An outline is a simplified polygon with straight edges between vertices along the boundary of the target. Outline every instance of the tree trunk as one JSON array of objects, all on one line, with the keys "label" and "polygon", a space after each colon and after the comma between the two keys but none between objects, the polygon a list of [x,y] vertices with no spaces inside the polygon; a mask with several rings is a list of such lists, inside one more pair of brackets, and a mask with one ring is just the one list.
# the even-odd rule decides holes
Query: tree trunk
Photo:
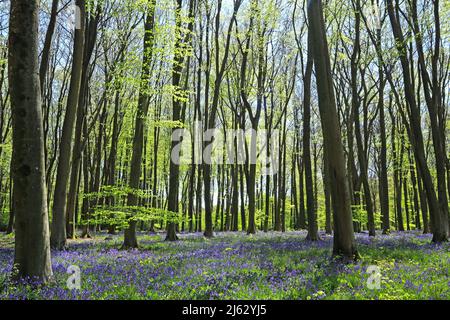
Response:
[{"label": "tree trunk", "polygon": [[[153,52],[155,0],[149,4],[145,25],[145,33],[144,38],[141,79],[138,106],[135,121],[135,128],[132,146],[132,152],[129,185],[134,191],[140,187],[140,182],[143,148],[145,125],[145,121],[147,116],[149,104],[148,88],[151,70],[151,65]],[[124,234],[124,240],[122,249],[137,248],[138,244],[136,234],[136,220],[130,220],[129,225]],[[127,201],[127,205],[131,207],[138,205],[138,197],[133,193],[129,193]]]},{"label": "tree trunk", "polygon": [[[358,255],[354,238],[351,205],[348,181],[346,174],[346,168],[339,122],[333,88],[330,61],[324,21],[321,0],[310,0],[308,6],[309,35],[311,40],[311,45],[316,73],[316,78],[319,101],[319,109],[321,118],[324,141],[324,146],[327,150],[330,179],[334,224],[333,256],[342,256],[346,260],[354,260],[358,258]],[[316,36],[312,40],[312,35]]]},{"label": "tree trunk", "polygon": [[430,233],[430,228],[428,218],[428,207],[427,202],[426,195],[423,189],[421,176],[418,168],[416,163],[416,165],[418,174],[417,175],[418,185],[418,189],[420,200],[421,211],[423,224],[423,233],[426,234]]},{"label": "tree trunk", "polygon": [[375,236],[375,229],[373,205],[368,177],[368,173],[366,151],[364,147],[360,121],[360,108],[361,100],[358,93],[358,79],[357,77],[359,69],[360,47],[360,34],[361,12],[360,1],[357,0],[355,6],[355,39],[353,45],[353,53],[351,59],[351,78],[352,100],[353,118],[355,126],[355,134],[357,145],[357,152],[362,182],[364,190],[364,196],[368,220],[369,236]]},{"label": "tree trunk", "polygon": [[12,169],[13,161],[11,161],[10,166],[10,181],[9,186],[10,190],[9,199],[9,216],[8,225],[6,230],[6,234],[12,234],[14,230],[15,218],[14,209],[14,205],[13,198],[14,200],[13,190],[14,192],[13,183],[13,173]]},{"label": "tree trunk", "polygon": [[326,150],[324,150],[323,155],[323,184],[324,188],[325,206],[325,212],[326,216],[325,223],[325,228],[326,234],[332,234],[331,204],[330,185],[329,171],[328,160],[328,156]]},{"label": "tree trunk", "polygon": [[[55,185],[52,215],[51,244],[53,249],[62,250],[66,245],[66,218],[67,192],[71,167],[72,149],[72,145],[74,126],[77,113],[78,99],[79,97],[83,62],[84,42],[85,0],[79,0],[75,3],[80,7],[81,17],[80,16],[81,28],[75,30],[72,68],[71,77],[67,103],[62,132]],[[68,220],[68,237],[74,237],[74,221]]]},{"label": "tree trunk", "polygon": [[[380,159],[380,179],[379,183],[380,197],[380,204],[382,220],[382,234],[390,234],[389,194],[389,190],[387,162],[387,149],[386,126],[385,120],[384,99],[384,91],[385,83],[383,71],[382,60],[380,57],[378,60],[379,66],[378,70],[379,70],[380,83],[378,100],[378,104],[380,127],[380,138],[381,142]],[[377,51],[381,49],[381,30],[378,30],[378,42]],[[379,55],[381,55],[380,51]]]},{"label": "tree trunk", "polygon": [[408,176],[405,174],[403,178],[403,182],[404,200],[404,205],[405,209],[406,221],[407,230],[409,231],[411,230],[410,225],[410,216],[409,203]]},{"label": "tree trunk", "polygon": [[[220,21],[222,5],[222,0],[217,0],[217,11],[215,19],[215,35],[214,39],[215,43],[216,77],[214,84],[214,90],[212,99],[212,103],[209,107],[208,97],[209,93],[209,86],[206,87],[205,104],[205,118],[206,126],[209,130],[215,128],[216,115],[219,103],[220,93],[220,88],[226,69],[230,48],[232,29],[239,9],[243,1],[235,1],[232,15],[228,25],[227,34],[224,47],[222,59],[220,61],[220,47],[219,43],[220,35]],[[205,163],[203,165],[204,192],[205,212],[205,229],[204,236],[210,238],[213,236],[212,212],[211,189],[211,164]],[[207,40],[208,42],[209,28],[209,23],[207,23]],[[203,148],[205,148],[211,143],[205,143]],[[207,80],[209,84],[209,71],[208,69]],[[209,51],[208,53],[208,61],[209,63]]]},{"label": "tree trunk", "polygon": [[244,176],[243,169],[242,165],[239,165],[240,194],[241,223],[241,228],[242,232],[247,230],[245,201],[244,188],[245,184],[244,183]]},{"label": "tree trunk", "polygon": [[304,189],[304,160],[303,162],[300,156],[298,156],[299,179],[299,204],[300,208],[299,209],[299,228],[302,230],[306,229],[305,204]]},{"label": "tree trunk", "polygon": [[404,231],[403,215],[402,202],[402,184],[404,172],[403,171],[404,145],[404,139],[403,134],[400,139],[401,140],[400,147],[400,151],[399,158],[395,161],[397,161],[395,169],[397,177],[394,177],[394,182],[396,186],[397,215],[398,231]]},{"label": "tree trunk", "polygon": [[448,225],[445,225],[441,207],[435,192],[433,180],[426,160],[424,144],[420,118],[420,109],[416,102],[414,95],[414,89],[411,83],[410,64],[406,54],[407,50],[400,24],[395,13],[392,0],[387,0],[387,4],[388,12],[392,28],[397,45],[397,49],[402,67],[405,92],[405,97],[408,103],[409,111],[409,116],[411,124],[411,140],[422,176],[424,188],[426,192],[428,201],[433,232],[433,237],[432,241],[436,243],[447,241],[447,231]]},{"label": "tree trunk", "polygon": [[9,26],[9,54],[8,61],[9,87],[11,98],[13,137],[13,150],[12,161],[13,183],[14,189],[13,194],[14,212],[16,220],[14,271],[14,278],[25,278],[29,277],[46,283],[52,275],[47,204],[47,193],[45,179],[44,146],[41,101],[38,67],[38,53],[39,1],[33,0],[16,0],[11,2]]},{"label": "tree trunk", "polygon": [[419,212],[420,211],[419,204],[419,197],[417,187],[416,171],[414,165],[413,158],[410,150],[409,149],[408,155],[410,167],[411,184],[412,184],[413,191],[414,211],[413,209],[415,221],[415,229],[421,229],[420,215]]},{"label": "tree trunk", "polygon": [[417,15],[417,0],[411,1],[411,12],[413,23],[413,29],[415,37],[419,64],[422,78],[424,94],[429,113],[430,125],[432,134],[434,151],[436,162],[436,174],[438,194],[438,200],[440,216],[435,220],[440,226],[436,232],[434,239],[438,242],[446,240],[449,236],[449,215],[447,191],[446,178],[446,167],[447,157],[445,151],[445,124],[442,116],[441,95],[442,95],[440,86],[438,65],[440,57],[441,38],[440,33],[441,28],[440,23],[440,11],[439,0],[433,1],[433,7],[435,28],[434,53],[432,50],[432,76],[428,75],[422,40],[423,36],[421,32]]},{"label": "tree trunk", "polygon": [[[39,71],[40,83],[41,91],[42,95],[44,91],[45,77],[46,79],[49,63],[51,46],[56,25],[58,10],[59,0],[53,0],[51,10],[49,23],[46,34],[42,51],[41,57],[41,61]],[[79,8],[84,10],[84,6],[83,9],[78,2],[75,4],[81,7]],[[83,10],[79,11],[82,15]]]},{"label": "tree trunk", "polygon": [[[86,23],[84,38],[85,40],[83,56],[83,61],[81,75],[81,83],[79,93],[75,129],[75,134],[73,146],[69,190],[67,198],[66,211],[66,217],[67,221],[74,222],[76,209],[78,204],[77,197],[80,183],[79,178],[81,174],[80,171],[83,152],[86,137],[83,133],[85,124],[85,119],[87,115],[87,110],[88,88],[90,78],[89,67],[97,36],[97,28],[99,21],[100,12],[98,7],[95,15],[86,16]],[[74,233],[75,226],[73,228],[69,228],[69,235],[73,237],[72,230]]]},{"label": "tree trunk", "polygon": [[[75,201],[74,213],[73,216],[75,222],[79,211],[80,211],[79,204],[80,187],[81,183],[81,177],[83,177],[83,194],[89,194],[92,190],[90,182],[90,151],[88,145],[81,150],[82,163],[81,164],[82,166],[79,171],[76,188],[74,190],[74,194],[71,195]],[[89,231],[89,199],[84,196],[82,200],[81,213],[81,219],[84,223],[82,229],[81,238],[90,238]],[[88,120],[84,119],[82,128],[84,139],[87,135],[87,121]]]},{"label": "tree trunk", "polygon": [[[113,119],[113,125],[111,141],[111,146],[109,155],[108,160],[108,170],[109,168],[108,176],[108,180],[107,182],[109,186],[114,186],[116,183],[116,166],[118,145],[119,135],[119,119],[120,97],[120,92],[116,90],[115,97],[115,103]],[[108,234],[116,234],[116,227],[113,223],[108,226]],[[114,196],[110,196],[107,200],[107,205],[111,207],[115,206],[115,201]]]},{"label": "tree trunk", "polygon": [[303,104],[304,108],[303,119],[303,162],[305,173],[306,204],[308,224],[308,229],[307,240],[315,241],[319,240],[316,212],[314,200],[313,177],[311,158],[311,82],[313,66],[313,51],[317,48],[313,48],[312,43],[313,39],[310,39],[311,33],[308,33],[308,48],[306,69],[304,79],[304,93]]}]

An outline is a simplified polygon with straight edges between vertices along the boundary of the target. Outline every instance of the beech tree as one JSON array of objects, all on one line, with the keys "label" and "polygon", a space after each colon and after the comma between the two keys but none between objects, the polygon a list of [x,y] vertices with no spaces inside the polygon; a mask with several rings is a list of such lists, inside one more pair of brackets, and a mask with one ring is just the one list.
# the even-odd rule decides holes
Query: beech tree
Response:
[{"label": "beech tree", "polygon": [[[154,33],[155,7],[155,1],[151,0],[148,4],[145,23],[145,34],[143,44],[143,51],[142,66],[138,109],[136,114],[132,147],[132,153],[129,186],[133,189],[138,189],[140,185],[141,168],[143,149],[145,124],[149,106],[149,92],[148,87],[152,69],[152,62]],[[136,232],[136,228],[137,222],[134,220],[130,220],[129,225],[124,234],[124,241],[122,247],[125,249],[138,247]],[[128,196],[128,206],[132,207],[138,205],[138,200],[134,190]]]},{"label": "beech tree", "polygon": [[308,19],[310,27],[309,36],[315,35],[314,40],[310,38],[316,74],[316,78],[320,112],[324,139],[324,146],[327,150],[331,190],[334,223],[333,254],[337,256],[342,256],[346,259],[353,260],[358,257],[353,231],[352,216],[350,197],[348,182],[346,175],[344,153],[332,82],[330,61],[325,29],[322,4],[321,0],[310,0],[308,6]]},{"label": "beech tree", "polygon": [[52,275],[50,256],[49,229],[45,177],[44,147],[41,102],[41,97],[38,68],[38,25],[39,1],[29,0],[11,0],[8,65],[9,87],[11,95],[13,141],[12,169],[14,188],[13,199],[16,222],[14,263],[15,267],[15,277],[22,278],[30,277],[45,282],[49,280]]},{"label": "beech tree", "polygon": [[[444,1],[393,1],[241,0],[226,1],[196,0],[77,0],[82,28],[70,31],[65,24],[72,2],[53,0],[39,6],[39,25],[46,29],[37,34],[18,35],[8,24],[6,7],[25,14],[25,7],[36,9],[37,2],[0,1],[0,230],[23,237],[25,197],[40,197],[27,217],[49,208],[48,219],[51,227],[50,244],[54,250],[67,249],[78,235],[82,241],[108,233],[109,240],[123,234],[123,249],[137,248],[140,233],[164,234],[167,242],[185,238],[183,233],[200,233],[207,238],[231,231],[253,235],[259,231],[279,233],[290,231],[309,241],[324,241],[334,237],[334,254],[352,261],[358,257],[354,233],[362,238],[384,233],[420,230],[436,243],[448,241],[449,226],[450,166],[448,143],[450,69],[448,3]],[[42,128],[17,126],[18,121],[30,121],[20,110],[32,108],[38,99],[34,91],[35,49],[37,53],[38,79]],[[13,124],[15,137],[29,135],[38,141],[41,129],[45,168],[36,167],[27,152],[41,147],[37,142],[18,150],[11,136]],[[19,41],[8,43],[7,37],[31,39],[25,63],[12,54],[26,45]],[[259,150],[262,131],[273,148]],[[178,145],[182,147],[180,164],[170,157]],[[44,187],[34,180],[35,167],[44,175]],[[268,175],[264,157],[272,160],[274,172]],[[206,150],[214,150],[211,164],[202,158]],[[172,140],[172,135],[183,130],[182,141]],[[206,131],[220,133],[206,141]],[[29,94],[33,104],[20,101]],[[36,223],[46,235],[45,224]]]},{"label": "beech tree", "polygon": [[[448,226],[446,212],[448,211],[440,207],[437,195],[434,187],[434,183],[426,160],[423,135],[420,126],[420,111],[415,96],[414,88],[411,82],[410,63],[401,26],[398,19],[399,17],[396,13],[398,10],[398,2],[395,7],[393,0],[387,0],[387,8],[393,32],[396,42],[397,49],[403,72],[404,90],[409,112],[408,113],[411,124],[410,128],[411,132],[410,138],[415,151],[415,155],[417,159],[428,201],[432,226],[433,238],[433,242],[439,242],[446,241],[448,237]],[[440,146],[436,146],[437,150],[440,150]],[[433,114],[430,115],[433,119]]]},{"label": "beech tree", "polygon": [[[84,47],[84,37],[85,31],[84,26],[86,5],[84,0],[79,0],[75,3],[80,9],[80,28],[76,28],[74,38],[74,44],[71,77],[66,110],[63,124],[62,135],[60,142],[58,163],[56,179],[52,214],[51,243],[52,248],[59,249],[63,249],[66,245],[66,210],[68,191],[68,187],[71,165],[73,133],[74,129],[77,111],[80,89]],[[72,228],[70,236],[74,235],[73,228],[74,221],[67,221]]]}]

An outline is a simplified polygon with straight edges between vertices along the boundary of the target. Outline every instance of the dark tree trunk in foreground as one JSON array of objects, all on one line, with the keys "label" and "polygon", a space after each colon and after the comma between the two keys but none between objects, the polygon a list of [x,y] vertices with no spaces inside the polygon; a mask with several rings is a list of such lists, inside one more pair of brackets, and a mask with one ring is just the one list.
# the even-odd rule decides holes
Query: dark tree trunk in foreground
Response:
[{"label": "dark tree trunk in foreground", "polygon": [[[145,24],[144,46],[143,55],[143,60],[138,107],[135,120],[135,129],[133,141],[129,186],[134,190],[138,189],[140,181],[143,150],[145,122],[147,115],[149,104],[148,88],[150,76],[153,49],[154,29],[154,21],[155,1],[150,2]],[[131,220],[128,227],[125,231],[124,236],[123,249],[134,248],[138,247],[136,232],[136,221]],[[138,205],[138,199],[135,193],[133,192],[128,195],[127,203],[130,207]]]},{"label": "dark tree trunk in foreground", "polygon": [[333,255],[337,256],[341,256],[346,260],[355,260],[358,256],[353,230],[351,204],[348,181],[341,135],[333,88],[330,61],[325,29],[321,0],[310,0],[308,4],[308,16],[310,31],[315,36],[311,43],[316,73],[316,78],[319,101],[319,109],[321,118],[324,141],[324,147],[327,151],[333,211],[334,225],[334,232]]},{"label": "dark tree trunk in foreground", "polygon": [[52,274],[50,255],[49,231],[45,174],[43,131],[38,65],[38,25],[39,1],[33,0],[11,0],[9,47],[9,87],[11,95],[11,102],[13,122],[13,162],[12,166],[14,186],[13,198],[16,221],[15,248],[14,266],[16,266],[15,277],[19,278],[32,277],[44,282],[48,281]]}]

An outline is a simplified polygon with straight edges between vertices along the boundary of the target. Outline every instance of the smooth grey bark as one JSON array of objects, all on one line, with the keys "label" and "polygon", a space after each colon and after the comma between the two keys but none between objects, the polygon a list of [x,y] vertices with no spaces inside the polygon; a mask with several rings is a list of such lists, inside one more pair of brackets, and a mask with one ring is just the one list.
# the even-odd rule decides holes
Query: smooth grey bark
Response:
[{"label": "smooth grey bark", "polygon": [[310,0],[308,4],[308,19],[310,28],[309,32],[315,35],[314,39],[311,43],[316,73],[316,78],[319,103],[319,109],[321,118],[324,141],[324,146],[327,150],[330,182],[331,187],[330,189],[332,200],[334,224],[333,256],[342,256],[346,261],[352,261],[358,258],[357,248],[355,243],[352,220],[351,202],[343,147],[332,81],[331,69],[329,53],[325,30],[322,5],[321,0]]},{"label": "smooth grey bark", "polygon": [[373,202],[371,196],[371,192],[369,183],[366,151],[364,147],[360,118],[360,111],[361,99],[358,92],[358,80],[359,64],[361,52],[360,47],[360,38],[361,10],[360,1],[356,0],[354,5],[355,17],[355,38],[353,44],[353,52],[351,58],[351,80],[352,102],[353,117],[355,129],[355,136],[357,144],[357,154],[360,171],[361,180],[364,190],[364,197],[368,220],[369,236],[375,236],[375,228]]},{"label": "smooth grey bark", "polygon": [[[299,227],[300,230],[306,229],[306,213],[304,197],[304,160],[303,162],[300,156],[298,156],[297,165],[298,165],[299,175],[299,219],[298,223]],[[299,149],[299,153],[301,152]]]},{"label": "smooth grey bark", "polygon": [[[432,64],[432,72],[430,76],[427,70],[426,62],[423,45],[423,36],[419,24],[417,13],[417,0],[411,1],[411,12],[413,24],[413,28],[421,74],[423,82],[423,90],[430,120],[436,164],[437,195],[440,208],[440,219],[443,230],[439,229],[439,233],[446,233],[448,238],[450,236],[449,231],[449,213],[447,192],[446,177],[447,170],[446,169],[447,158],[445,150],[445,122],[442,115],[444,113],[441,98],[442,93],[441,84],[438,78],[441,41],[440,31],[441,29],[440,23],[439,4],[439,0],[433,1],[433,6],[435,29],[434,49],[432,52],[431,66]],[[436,235],[436,239],[440,237],[445,237]]]},{"label": "smooth grey bark", "polygon": [[[101,11],[100,3],[99,2],[95,13],[90,12],[86,17],[85,28],[85,43],[83,51],[83,60],[81,78],[76,119],[74,140],[72,154],[72,159],[69,190],[67,198],[66,211],[66,231],[68,239],[74,237],[76,213],[78,208],[78,193],[80,184],[81,170],[81,164],[87,138],[84,127],[86,123],[88,96],[88,87],[90,79],[89,66],[94,49],[97,36],[97,32]],[[84,187],[84,191],[89,192],[89,187]],[[85,208],[86,201],[83,201],[83,208]]]},{"label": "smooth grey bark", "polygon": [[14,192],[13,183],[13,173],[12,166],[14,161],[11,160],[10,167],[10,179],[9,186],[10,190],[9,199],[9,218],[7,227],[6,232],[6,234],[12,234],[14,230],[15,218],[13,197],[14,199],[13,190]]},{"label": "smooth grey bark", "polygon": [[[217,13],[215,19],[215,35],[214,39],[215,43],[216,77],[214,84],[214,89],[211,106],[209,103],[207,98],[205,98],[205,128],[212,129],[215,127],[217,111],[219,105],[220,93],[220,89],[226,70],[230,49],[232,30],[237,14],[242,3],[242,0],[234,1],[233,12],[228,25],[227,34],[222,58],[220,61],[220,47],[219,43],[220,37],[220,20],[222,5],[222,0],[217,0]],[[204,184],[205,220],[205,229],[204,236],[210,238],[213,236],[212,210],[211,189],[211,164],[204,163],[202,166]],[[207,86],[205,96],[209,97],[209,86]],[[211,142],[204,142],[204,148],[206,148]],[[209,84],[210,74],[208,69],[207,78]],[[207,40],[208,42],[209,25],[207,27]],[[209,63],[209,52],[207,52],[208,56],[208,67]]]},{"label": "smooth grey bark", "polygon": [[438,200],[435,190],[432,176],[426,160],[424,142],[421,126],[420,118],[420,109],[415,99],[414,92],[414,88],[411,82],[411,78],[410,64],[407,55],[407,49],[404,37],[398,17],[394,8],[394,4],[392,0],[387,0],[387,5],[389,17],[396,42],[397,50],[401,63],[403,74],[404,89],[409,111],[409,119],[411,123],[411,133],[410,137],[423,181],[423,185],[426,192],[429,207],[433,236],[432,241],[437,243],[447,241],[448,236],[447,231],[448,227],[446,217],[441,213],[443,212]]},{"label": "smooth grey bark", "polygon": [[409,150],[408,154],[409,164],[410,174],[413,194],[413,198],[414,208],[413,210],[415,222],[415,229],[421,229],[421,224],[419,210],[420,212],[419,202],[419,198],[417,186],[416,171],[415,169],[413,156],[411,150]]},{"label": "smooth grey bark", "polygon": [[421,176],[417,163],[417,159],[416,161],[417,180],[418,182],[418,189],[420,200],[421,213],[422,217],[423,227],[423,233],[426,234],[430,233],[430,228],[428,218],[428,205],[425,192],[424,193],[423,186]]},{"label": "smooth grey bark", "polygon": [[241,224],[241,230],[246,232],[247,228],[247,219],[246,215],[245,198],[245,192],[244,194],[245,186],[244,179],[245,177],[243,167],[242,165],[239,165],[239,183],[240,189],[239,187],[240,195],[240,204]]},{"label": "smooth grey bark", "polygon": [[255,161],[248,161],[251,159],[256,159],[257,153],[257,146],[256,137],[262,109],[263,91],[265,87],[266,75],[266,70],[264,67],[266,51],[265,44],[263,40],[266,32],[266,26],[262,27],[257,25],[258,34],[257,43],[258,41],[257,50],[258,54],[257,59],[257,93],[256,112],[252,107],[248,97],[248,68],[250,48],[252,37],[251,32],[253,29],[256,14],[259,4],[257,0],[252,1],[252,10],[250,14],[250,20],[248,29],[246,33],[246,40],[245,49],[241,48],[242,54],[242,62],[240,70],[240,81],[239,88],[242,104],[249,116],[252,130],[247,156],[248,156],[247,162],[244,168],[245,170],[248,201],[248,210],[249,214],[248,219],[247,234],[256,234],[256,228],[255,218],[256,210],[256,165]]},{"label": "smooth grey bark", "polygon": [[381,54],[381,29],[377,29],[377,51],[379,68],[378,68],[380,85],[378,89],[379,90],[378,103],[377,107],[379,111],[380,133],[381,146],[380,155],[380,179],[379,183],[380,197],[380,206],[381,210],[383,234],[389,234],[390,230],[389,196],[388,170],[387,167],[387,149],[386,126],[384,104],[384,91],[386,82],[384,78],[383,70]]},{"label": "smooth grey bark", "polygon": [[323,155],[323,185],[325,201],[325,228],[326,234],[332,234],[332,219],[331,217],[332,215],[331,210],[332,212],[331,203],[330,185],[329,170],[329,166],[327,165],[328,161],[328,156],[326,150],[324,150]]},{"label": "smooth grey bark", "polygon": [[[155,0],[152,0],[149,4],[145,25],[145,33],[144,37],[141,79],[138,106],[137,114],[136,112],[134,135],[132,145],[132,153],[129,182],[129,187],[134,190],[138,189],[140,185],[141,169],[143,149],[145,125],[149,104],[149,98],[148,89],[151,70],[152,66],[154,31]],[[130,219],[128,228],[124,231],[124,241],[121,249],[138,248],[136,232],[136,221]],[[128,195],[127,203],[130,207],[138,205],[138,198],[133,192]]]},{"label": "smooth grey bark", "polygon": [[[81,78],[83,61],[84,43],[85,0],[77,0],[76,4],[80,9],[81,19],[81,28],[75,30],[73,56],[70,84],[65,115],[63,124],[61,140],[60,139],[59,155],[54,192],[54,198],[52,210],[51,243],[51,247],[58,250],[63,249],[66,245],[66,218],[67,192],[71,167],[72,149],[72,143],[78,104],[78,99],[80,92]],[[68,221],[69,225],[73,225],[73,221]]]},{"label": "smooth grey bark", "polygon": [[[178,216],[179,210],[179,181],[180,169],[179,165],[170,158],[169,175],[168,210],[168,211]],[[182,90],[180,87],[182,74],[185,62],[185,57],[182,49],[183,45],[190,42],[190,36],[189,33],[184,37],[178,36],[176,37],[174,59],[172,74],[172,85],[175,90]],[[179,98],[174,95],[172,97],[172,120],[176,122],[184,122],[182,112],[185,108]],[[167,228],[166,241],[174,241],[178,240],[176,233],[176,228],[177,224],[173,221],[168,221]],[[182,21],[181,12],[183,4],[183,0],[177,0],[176,2],[177,6],[175,15],[176,19],[176,33],[181,32]],[[189,4],[189,17],[192,19],[194,7],[193,4],[193,0],[191,0]],[[193,31],[193,19],[188,23],[188,30]],[[178,142],[173,140],[171,144],[171,151],[175,148]],[[189,80],[189,72],[186,72],[186,79]],[[212,218],[210,221],[210,228],[212,231]],[[178,129],[174,127],[173,132]]]},{"label": "smooth grey bark", "polygon": [[[232,189],[231,212],[232,216],[234,219],[233,227],[233,231],[238,231],[238,227],[239,205],[239,185],[238,166],[236,163],[232,165],[231,170]],[[235,161],[237,158],[238,147],[237,142],[237,137],[232,137],[233,148],[235,156],[236,154]],[[233,129],[237,130],[238,126],[238,118],[236,114],[233,117]]]},{"label": "smooth grey bark", "polygon": [[[115,103],[113,118],[113,125],[111,141],[111,146],[110,151],[107,162],[107,185],[114,186],[116,182],[116,165],[117,159],[118,141],[120,129],[119,126],[119,120],[120,98],[120,92],[117,90],[115,93]],[[115,204],[115,200],[113,195],[106,200],[107,205],[113,207]],[[108,234],[115,234],[116,226],[112,224],[108,226]]]},{"label": "smooth grey bark", "polygon": [[311,241],[315,241],[319,240],[317,221],[317,215],[314,197],[313,174],[311,156],[311,85],[313,66],[313,50],[311,41],[314,41],[310,37],[311,33],[308,33],[308,48],[306,68],[303,80],[304,93],[303,102],[303,162],[305,177],[306,205],[308,225],[308,233],[306,239]]},{"label": "smooth grey bark", "polygon": [[42,95],[44,89],[45,79],[47,75],[50,57],[50,51],[54,33],[56,25],[56,22],[58,11],[59,0],[53,0],[52,3],[49,23],[46,34],[43,47],[40,66],[39,70],[40,84]]},{"label": "smooth grey bark", "polygon": [[13,199],[16,222],[14,269],[14,278],[25,278],[30,277],[46,283],[52,275],[50,252],[49,232],[44,152],[43,129],[38,64],[38,56],[39,0],[15,0],[11,2],[8,64],[9,86],[11,97],[13,136],[13,146],[12,167],[14,186]]}]

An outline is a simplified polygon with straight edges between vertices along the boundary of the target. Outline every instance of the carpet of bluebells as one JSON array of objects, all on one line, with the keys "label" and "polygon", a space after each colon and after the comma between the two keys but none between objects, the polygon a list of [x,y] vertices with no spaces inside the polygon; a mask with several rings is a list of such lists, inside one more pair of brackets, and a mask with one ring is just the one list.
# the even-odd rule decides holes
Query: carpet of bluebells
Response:
[{"label": "carpet of bluebells", "polygon": [[[370,238],[365,234],[356,235],[361,259],[358,263],[345,265],[331,259],[332,238],[321,233],[322,241],[312,243],[305,240],[306,232],[266,233],[249,236],[242,233],[217,234],[214,239],[207,240],[200,234],[180,234],[180,241],[173,243],[164,242],[164,234],[139,234],[140,250],[120,251],[121,235],[108,240],[105,234],[98,234],[94,239],[70,241],[68,251],[52,252],[53,280],[49,285],[41,286],[9,281],[13,259],[13,237],[0,235],[0,299],[204,299],[307,299],[450,299],[450,244],[435,245],[431,243],[431,236],[412,231]],[[81,268],[81,290],[67,289],[68,276],[67,270],[72,264]],[[371,275],[368,271],[369,265],[376,265],[381,272],[380,289],[368,287]]]}]

